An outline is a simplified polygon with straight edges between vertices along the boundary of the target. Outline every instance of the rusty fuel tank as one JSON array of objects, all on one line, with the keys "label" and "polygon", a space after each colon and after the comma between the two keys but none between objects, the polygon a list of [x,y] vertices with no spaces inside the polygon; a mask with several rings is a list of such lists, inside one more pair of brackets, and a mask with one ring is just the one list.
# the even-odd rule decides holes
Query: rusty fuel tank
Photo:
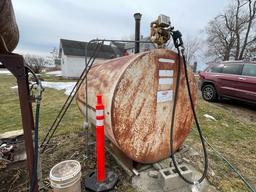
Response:
[{"label": "rusty fuel tank", "polygon": [[19,39],[19,35],[18,26],[17,26],[15,17],[11,0],[0,0],[0,53],[6,53],[6,51],[11,52],[15,49],[18,43]]},{"label": "rusty fuel tank", "polygon": [[[154,163],[170,156],[170,133],[174,91],[176,84],[178,57],[176,53],[165,49],[158,49],[150,51],[105,61],[94,65],[88,75],[88,105],[89,121],[95,124],[95,112],[96,94],[102,94],[105,107],[105,135],[122,151],[130,158],[135,161],[142,163]],[[179,149],[190,131],[193,118],[186,87],[183,64],[181,60],[181,69],[180,90],[176,110],[176,114],[174,132],[174,150]],[[77,92],[76,100],[80,110],[84,115],[86,114],[85,99],[85,82]],[[189,69],[189,78],[194,102],[196,102],[196,83],[192,71]]]}]

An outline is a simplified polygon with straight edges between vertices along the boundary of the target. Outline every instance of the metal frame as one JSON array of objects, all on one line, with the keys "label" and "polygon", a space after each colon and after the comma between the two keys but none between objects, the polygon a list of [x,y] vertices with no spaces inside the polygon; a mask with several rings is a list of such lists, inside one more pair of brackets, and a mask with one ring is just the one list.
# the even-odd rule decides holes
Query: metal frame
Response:
[{"label": "metal frame", "polygon": [[[138,41],[122,40],[118,40],[98,39],[93,39],[86,44],[85,49],[85,67],[78,80],[64,104],[58,114],[43,140],[40,146],[42,154],[45,150],[48,144],[55,133],[66,112],[68,109],[76,94],[84,80],[85,80],[87,85],[87,76],[97,56],[97,54],[104,42],[129,42],[133,43],[137,42],[142,43],[148,43],[153,44],[152,42],[148,41]],[[93,54],[87,62],[88,53],[88,47],[92,45],[94,43],[96,43],[96,47],[93,53]],[[86,120],[88,123],[88,110],[87,99],[85,105],[87,106],[86,111]],[[86,150],[88,154],[88,142],[86,145]],[[88,129],[87,127],[86,132],[87,138],[88,136]],[[87,94],[87,86],[86,87],[86,96]]]},{"label": "metal frame", "polygon": [[40,146],[41,150],[41,152],[42,154],[45,150],[48,144],[55,133],[66,112],[71,104],[77,92],[82,84],[82,83],[87,76],[88,73],[91,67],[94,62],[98,47],[97,47],[93,55],[88,62],[85,67],[78,80],[72,90],[65,102],[58,114],[50,128],[44,138]]},{"label": "metal frame", "polygon": [[[32,132],[34,129],[34,121],[32,107],[32,100],[30,97],[29,91],[28,72],[24,64],[24,61],[23,56],[17,54],[13,54],[9,53],[10,54],[0,54],[0,60],[3,65],[14,75],[17,81],[20,105],[22,121],[22,127],[23,125],[25,143],[27,159],[27,167],[28,167],[30,182],[32,179],[33,175],[33,166],[34,154],[33,145]],[[34,192],[38,192],[38,181],[36,177],[35,187],[33,191]]]},{"label": "metal frame", "polygon": [[[56,118],[51,127],[47,133],[41,144],[41,153],[43,153],[48,145],[48,144],[55,133],[57,129],[65,114],[74,98],[81,85],[84,81],[85,79],[86,87],[85,85],[86,97],[88,93],[87,84],[87,76],[97,56],[97,54],[104,42],[114,42],[143,43],[149,43],[154,45],[155,44],[150,41],[142,41],[122,40],[118,40],[98,39],[93,39],[86,44],[85,49],[85,67],[78,80],[64,104],[58,114]],[[127,160],[125,164],[129,169],[133,168],[136,163],[131,160],[127,157],[125,156],[124,158],[117,154],[118,158]],[[86,139],[86,155],[90,154],[89,153],[89,126],[87,126],[85,132],[87,138]],[[95,43],[96,45],[93,54],[87,62],[88,52],[88,48]],[[88,114],[88,105],[87,98],[85,102],[86,108],[86,119],[87,123],[89,121]],[[118,150],[114,150],[112,151],[116,151]],[[116,152],[116,154],[120,153]]]}]

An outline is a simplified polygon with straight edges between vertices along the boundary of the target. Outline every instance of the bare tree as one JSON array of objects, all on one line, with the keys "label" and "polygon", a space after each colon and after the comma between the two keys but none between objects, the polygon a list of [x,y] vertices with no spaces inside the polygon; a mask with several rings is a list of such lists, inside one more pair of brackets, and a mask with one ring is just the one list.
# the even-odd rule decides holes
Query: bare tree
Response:
[{"label": "bare tree", "polygon": [[43,57],[36,55],[26,54],[25,56],[24,54],[24,59],[26,63],[27,64],[32,68],[35,73],[40,73],[41,71],[44,67],[45,60],[44,57]]},{"label": "bare tree", "polygon": [[216,17],[211,21],[209,23],[207,28],[208,40],[207,38],[208,46],[208,51],[207,55],[212,56],[216,59],[226,60],[233,59],[237,60],[248,59],[252,57],[256,53],[254,53],[256,46],[256,33],[252,30],[255,30],[256,20],[256,0],[232,0],[232,2],[224,12]]},{"label": "bare tree", "polygon": [[223,22],[221,20],[220,22],[220,17],[217,17],[213,19],[215,20],[210,21],[208,25],[207,32],[208,36],[207,41],[208,45],[208,49],[207,56],[209,57],[213,57],[214,61],[219,59],[224,60],[229,60],[232,48],[233,48],[235,44],[235,40],[234,33],[226,28]]},{"label": "bare tree", "polygon": [[201,43],[202,43],[200,39],[197,37],[193,37],[189,36],[185,38],[184,43],[185,51],[184,53],[188,64],[193,65],[193,64],[197,59],[199,52],[200,54],[201,48]]},{"label": "bare tree", "polygon": [[50,53],[53,59],[53,60],[57,58],[58,58],[58,51],[56,47],[54,47]]}]

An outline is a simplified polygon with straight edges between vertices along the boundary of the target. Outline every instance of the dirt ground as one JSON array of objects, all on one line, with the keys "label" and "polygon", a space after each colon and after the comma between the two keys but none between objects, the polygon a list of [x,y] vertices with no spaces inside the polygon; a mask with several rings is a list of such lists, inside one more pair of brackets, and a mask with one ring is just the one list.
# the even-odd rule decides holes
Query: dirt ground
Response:
[{"label": "dirt ground", "polygon": [[222,102],[216,103],[217,105],[229,110],[230,110],[230,112],[234,114],[239,120],[244,121],[248,123],[255,123],[256,121],[256,104],[252,104],[239,101],[228,99],[223,99]]},{"label": "dirt ground", "polygon": [[[225,109],[229,110],[231,114],[235,115],[237,118],[248,123],[255,123],[256,121],[256,104],[248,103],[232,99],[225,98],[221,98],[223,99],[219,102],[213,103],[216,104],[218,106],[222,107]],[[201,91],[198,90],[198,98],[202,99]]]},{"label": "dirt ground", "polygon": [[[53,138],[51,144],[47,150],[42,155],[41,160],[42,166],[43,182],[43,186],[40,191],[51,191],[50,183],[48,177],[50,170],[53,166],[59,162],[64,160],[71,159],[77,160],[81,163],[82,169],[82,187],[85,191],[84,185],[84,181],[85,175],[91,171],[95,170],[95,145],[91,145],[89,148],[89,153],[88,158],[85,158],[85,142],[84,138],[83,133],[79,134],[73,134],[65,136],[60,136]],[[16,164],[13,164],[4,169],[0,170],[1,179],[1,183],[0,192],[22,192],[28,191],[29,184],[27,180],[27,176],[26,165],[24,161]],[[115,191],[119,192],[123,192],[134,191],[130,184],[130,177],[125,173],[123,169],[118,166],[116,162],[110,154],[106,152],[106,168],[109,168],[119,175],[119,180],[115,188]]]}]

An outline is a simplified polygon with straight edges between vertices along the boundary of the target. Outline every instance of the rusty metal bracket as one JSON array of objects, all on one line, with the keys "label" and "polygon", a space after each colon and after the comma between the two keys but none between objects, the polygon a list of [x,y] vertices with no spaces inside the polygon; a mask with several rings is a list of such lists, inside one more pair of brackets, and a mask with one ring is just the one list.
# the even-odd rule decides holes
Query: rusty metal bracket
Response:
[{"label": "rusty metal bracket", "polygon": [[[28,72],[24,64],[24,61],[23,56],[17,54],[13,54],[9,53],[11,54],[0,54],[0,62],[15,76],[17,80],[19,97],[21,113],[23,129],[24,131],[24,135],[26,151],[27,159],[27,164],[29,172],[30,181],[32,180],[33,168],[32,168],[34,156],[32,133],[34,129],[34,120],[33,116],[32,105],[30,96],[29,91]],[[36,185],[33,191],[34,192],[38,192],[38,187],[37,178],[36,181]]]}]

